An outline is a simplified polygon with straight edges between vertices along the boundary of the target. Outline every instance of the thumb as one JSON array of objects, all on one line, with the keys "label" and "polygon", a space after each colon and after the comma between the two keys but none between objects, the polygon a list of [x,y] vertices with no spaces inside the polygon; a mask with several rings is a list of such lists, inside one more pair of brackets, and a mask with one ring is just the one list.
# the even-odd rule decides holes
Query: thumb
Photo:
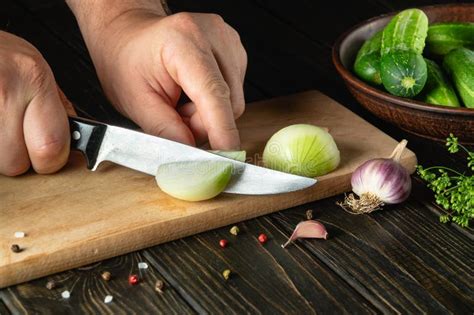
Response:
[{"label": "thumb", "polygon": [[25,112],[24,119],[24,132],[25,142],[32,165],[36,172],[41,173],[52,173],[63,167],[66,163],[68,158],[70,147],[70,141],[69,128],[66,111],[63,104],[60,99],[58,91],[54,85],[50,84],[46,89],[42,89],[36,94],[28,105]]},{"label": "thumb", "polygon": [[195,140],[191,131],[177,112],[175,108],[171,106],[161,99],[157,94],[148,99],[148,104],[142,105],[139,107],[133,107],[128,114],[145,132],[150,134],[189,145],[195,145]]}]

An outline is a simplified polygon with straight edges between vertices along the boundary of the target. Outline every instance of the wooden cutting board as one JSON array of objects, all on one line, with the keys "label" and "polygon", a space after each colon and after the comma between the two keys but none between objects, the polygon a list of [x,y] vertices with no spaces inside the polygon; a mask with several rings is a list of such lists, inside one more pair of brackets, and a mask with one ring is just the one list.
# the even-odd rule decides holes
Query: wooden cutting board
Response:
[{"label": "wooden cutting board", "polygon": [[[305,203],[349,191],[351,174],[358,165],[371,158],[389,156],[397,142],[333,100],[316,91],[304,93],[256,103],[248,105],[246,112],[238,122],[242,141],[242,147],[254,161],[259,161],[265,144],[272,134],[281,128],[296,123],[309,123],[329,128],[341,152],[341,163],[337,170],[320,178],[316,185],[303,191],[269,196],[252,196],[223,194],[210,201],[193,203],[176,200],[162,193],[155,183],[154,178],[116,165],[105,163],[95,172],[87,171],[82,155],[72,154],[68,165],[59,173],[52,175],[39,175],[31,173],[15,178],[0,176],[0,288],[147,247]],[[412,151],[406,151],[401,161],[412,173],[417,159]],[[14,253],[10,250],[11,244],[18,244],[24,249],[19,253]],[[24,231],[28,236],[18,239],[14,238],[15,231]]]}]

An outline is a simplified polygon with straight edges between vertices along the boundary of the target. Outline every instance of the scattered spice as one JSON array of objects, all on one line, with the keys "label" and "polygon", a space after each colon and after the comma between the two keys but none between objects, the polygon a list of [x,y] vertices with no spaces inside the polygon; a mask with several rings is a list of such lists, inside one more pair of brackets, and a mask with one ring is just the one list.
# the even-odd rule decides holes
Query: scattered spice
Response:
[{"label": "scattered spice", "polygon": [[261,244],[265,244],[267,242],[268,238],[266,235],[266,234],[263,233],[258,236],[258,240]]},{"label": "scattered spice", "polygon": [[138,275],[134,274],[132,275],[130,275],[128,279],[128,281],[130,285],[134,285],[138,284],[139,280]]},{"label": "scattered spice", "polygon": [[155,290],[156,292],[163,293],[164,283],[162,280],[157,280],[155,284]]},{"label": "scattered spice", "polygon": [[51,290],[55,288],[56,286],[56,282],[53,280],[49,280],[46,284],[46,288],[49,290]]},{"label": "scattered spice", "polygon": [[230,232],[232,235],[237,236],[239,234],[240,230],[237,226],[233,226],[232,228],[231,226]]},{"label": "scattered spice", "polygon": [[15,253],[18,253],[22,251],[22,250],[18,244],[12,244],[11,247],[11,251]]},{"label": "scattered spice", "polygon": [[294,231],[291,236],[286,243],[281,246],[284,248],[293,241],[299,238],[320,238],[327,239],[327,233],[326,229],[324,225],[317,221],[311,220],[307,220],[299,223],[296,227]]},{"label": "scattered spice", "polygon": [[148,264],[145,262],[139,262],[138,264],[138,268],[141,269],[148,269]]},{"label": "scattered spice", "polygon": [[223,278],[226,280],[228,280],[230,278],[231,274],[231,270],[227,269],[225,269],[222,273]]},{"label": "scattered spice", "polygon": [[18,231],[14,233],[14,237],[17,238],[23,238],[27,235],[25,233],[21,231]]},{"label": "scattered spice", "polygon": [[228,241],[224,239],[221,239],[219,242],[220,247],[224,248],[227,247],[228,243]]},{"label": "scattered spice", "polygon": [[70,291],[66,290],[61,293],[62,298],[67,299],[69,299],[71,295]]},{"label": "scattered spice", "polygon": [[313,210],[307,210],[306,212],[306,216],[307,220],[312,220],[313,216]]},{"label": "scattered spice", "polygon": [[104,303],[108,304],[108,303],[112,302],[113,298],[113,296],[111,295],[107,295],[106,297],[105,295],[104,302]]},{"label": "scattered spice", "polygon": [[104,271],[101,275],[102,279],[105,281],[109,281],[111,278],[111,273],[107,271]]}]

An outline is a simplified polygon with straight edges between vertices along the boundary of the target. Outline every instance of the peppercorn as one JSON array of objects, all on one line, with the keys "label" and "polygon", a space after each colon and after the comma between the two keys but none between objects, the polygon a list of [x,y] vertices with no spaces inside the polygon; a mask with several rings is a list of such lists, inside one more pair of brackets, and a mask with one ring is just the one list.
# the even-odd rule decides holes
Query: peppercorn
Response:
[{"label": "peppercorn", "polygon": [[268,237],[264,234],[263,233],[258,236],[258,241],[262,244],[266,243],[268,239]]},{"label": "peppercorn", "polygon": [[128,279],[130,285],[134,285],[138,284],[139,280],[138,276],[135,274],[131,275],[130,275]]},{"label": "peppercorn", "polygon": [[155,284],[155,291],[160,292],[158,293],[163,293],[164,283],[163,281],[159,280],[157,280]]},{"label": "peppercorn", "polygon": [[312,220],[313,216],[313,210],[307,210],[306,212],[306,216],[307,220]]},{"label": "peppercorn", "polygon": [[111,278],[111,273],[107,271],[106,271],[102,273],[101,276],[104,281],[109,281]]},{"label": "peppercorn", "polygon": [[236,236],[238,235],[240,231],[238,227],[237,226],[233,226],[230,230],[230,232],[231,234]]},{"label": "peppercorn", "polygon": [[231,274],[231,270],[227,269],[225,269],[222,273],[224,279],[227,280],[230,278]]},{"label": "peppercorn", "polygon": [[22,251],[22,250],[18,244],[15,244],[11,245],[11,251],[15,253],[18,253]]},{"label": "peppercorn", "polygon": [[224,248],[227,247],[228,243],[228,241],[224,239],[221,239],[219,242],[220,247]]},{"label": "peppercorn", "polygon": [[56,286],[56,282],[53,280],[51,280],[46,283],[46,288],[49,290],[51,290],[55,288]]}]

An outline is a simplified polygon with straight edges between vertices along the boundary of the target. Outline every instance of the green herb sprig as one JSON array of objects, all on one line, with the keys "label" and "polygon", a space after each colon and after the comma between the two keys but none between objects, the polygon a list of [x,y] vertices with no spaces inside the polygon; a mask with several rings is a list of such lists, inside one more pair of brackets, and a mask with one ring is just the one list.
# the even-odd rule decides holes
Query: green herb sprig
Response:
[{"label": "green herb sprig", "polygon": [[[440,216],[440,222],[446,223],[451,221],[456,223],[462,227],[468,227],[471,219],[474,219],[474,173],[469,174],[462,173],[447,167],[441,166],[435,166],[424,169],[421,165],[417,165],[417,172],[423,180],[427,182],[427,186],[435,193],[435,199],[436,203],[443,207],[446,213]],[[457,153],[461,148],[467,155],[467,166],[469,170],[474,171],[474,152],[470,151],[465,147],[458,143],[458,138],[451,134],[447,139],[446,145],[450,153]]]}]

